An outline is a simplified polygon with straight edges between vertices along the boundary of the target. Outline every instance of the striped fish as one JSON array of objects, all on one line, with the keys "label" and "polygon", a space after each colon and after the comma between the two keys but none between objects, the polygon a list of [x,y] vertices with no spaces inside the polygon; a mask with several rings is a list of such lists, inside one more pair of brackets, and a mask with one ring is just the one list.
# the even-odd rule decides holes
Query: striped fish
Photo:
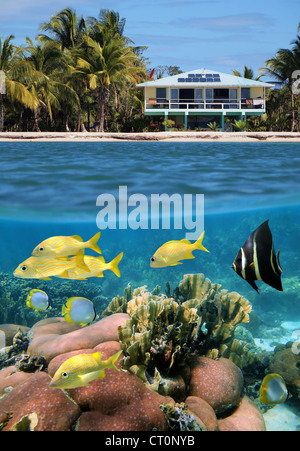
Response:
[{"label": "striped fish", "polygon": [[150,266],[155,268],[162,267],[173,266],[181,264],[180,260],[187,259],[191,259],[195,258],[192,252],[197,249],[209,252],[202,244],[205,233],[204,231],[196,242],[192,244],[189,240],[185,239],[178,241],[171,241],[167,242],[160,247],[155,253],[150,260]]},{"label": "striped fish", "polygon": [[275,254],[272,235],[267,220],[262,224],[253,232],[251,234],[239,251],[232,265],[232,267],[238,275],[248,282],[257,292],[259,292],[254,280],[260,280],[271,286],[279,291],[283,291],[281,281],[281,276],[282,270],[279,261],[279,251]]},{"label": "striped fish", "polygon": [[51,380],[50,385],[52,388],[69,389],[80,387],[88,385],[93,380],[105,377],[105,369],[110,368],[120,371],[115,365],[115,363],[123,351],[119,351],[108,359],[103,361],[101,359],[101,352],[98,352],[90,354],[79,354],[70,358],[63,363],[58,369]]},{"label": "striped fish", "polygon": [[99,232],[89,240],[83,243],[83,239],[78,235],[72,236],[55,236],[47,239],[40,243],[32,252],[32,256],[36,257],[49,258],[57,258],[69,256],[78,254],[78,252],[86,248],[92,249],[99,254],[102,254],[101,250],[97,244],[101,234],[101,232]]},{"label": "striped fish", "polygon": [[78,254],[75,258],[60,258],[56,259],[32,257],[29,258],[19,265],[14,272],[14,276],[18,278],[35,279],[39,279],[50,280],[52,276],[57,276],[65,274],[68,270],[77,269],[75,268],[81,269],[85,271],[88,270],[84,262],[82,254]]},{"label": "striped fish", "polygon": [[[114,274],[120,277],[120,271],[118,265],[121,260],[123,256],[123,252],[122,252],[110,262],[106,263],[103,257],[95,257],[84,255],[84,262],[87,268],[87,270],[82,267],[78,267],[78,264],[72,268],[62,275],[57,276],[59,277],[68,279],[83,280],[92,277],[103,277],[103,271],[107,270],[111,270]],[[75,257],[71,257],[71,261],[75,261]]]}]

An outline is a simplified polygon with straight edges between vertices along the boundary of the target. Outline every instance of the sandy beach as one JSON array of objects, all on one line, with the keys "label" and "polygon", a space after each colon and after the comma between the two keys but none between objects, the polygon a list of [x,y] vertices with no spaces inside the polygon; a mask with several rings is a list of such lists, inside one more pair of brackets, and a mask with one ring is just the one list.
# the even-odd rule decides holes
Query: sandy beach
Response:
[{"label": "sandy beach", "polygon": [[90,132],[32,132],[4,132],[0,133],[0,142],[13,141],[89,141],[94,142],[143,141],[185,142],[196,142],[200,141],[207,142],[215,141],[222,142],[291,142],[300,143],[300,132],[207,132],[156,132],[134,133],[112,133],[106,132],[102,133]]}]

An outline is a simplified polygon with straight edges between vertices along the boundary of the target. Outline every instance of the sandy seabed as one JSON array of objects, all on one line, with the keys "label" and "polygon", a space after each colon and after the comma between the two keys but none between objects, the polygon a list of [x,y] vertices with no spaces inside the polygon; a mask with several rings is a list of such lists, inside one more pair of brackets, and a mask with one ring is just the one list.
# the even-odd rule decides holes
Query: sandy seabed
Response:
[{"label": "sandy seabed", "polygon": [[113,133],[105,132],[101,133],[93,132],[18,132],[4,132],[0,133],[0,142],[15,141],[61,141],[65,142],[72,141],[108,142],[129,141],[152,141],[175,142],[212,142],[216,141],[221,142],[293,142],[300,143],[300,132],[211,132],[207,132],[153,132],[131,133]]}]

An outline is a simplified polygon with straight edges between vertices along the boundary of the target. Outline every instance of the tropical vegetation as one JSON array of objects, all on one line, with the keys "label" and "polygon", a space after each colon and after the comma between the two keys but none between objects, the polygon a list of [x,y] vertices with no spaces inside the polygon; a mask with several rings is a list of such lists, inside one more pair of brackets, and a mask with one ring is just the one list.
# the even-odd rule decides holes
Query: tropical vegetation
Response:
[{"label": "tropical vegetation", "polygon": [[[144,54],[146,47],[137,47],[125,33],[126,19],[120,17],[118,12],[105,9],[100,10],[99,16],[86,18],[77,16],[76,11],[70,8],[65,8],[40,25],[40,33],[35,40],[27,39],[23,46],[14,46],[14,36],[0,38],[0,131],[33,131],[139,131],[151,129],[151,120],[143,114],[143,91],[136,88],[137,84],[147,80],[153,75],[154,71]],[[300,75],[300,36],[296,37],[289,49],[279,49],[274,56],[268,59],[255,78],[253,69],[245,65],[243,73],[233,69],[235,75],[258,80],[263,76],[271,77],[281,86],[268,92],[266,114],[259,118],[252,117],[245,123],[232,124],[235,129],[285,131],[299,131],[300,105],[300,98],[294,74]],[[174,75],[182,72],[178,66],[161,65],[156,67],[155,74],[156,78],[168,75]],[[209,128],[217,130],[217,124],[211,123]],[[5,89],[1,88],[4,79]]]}]

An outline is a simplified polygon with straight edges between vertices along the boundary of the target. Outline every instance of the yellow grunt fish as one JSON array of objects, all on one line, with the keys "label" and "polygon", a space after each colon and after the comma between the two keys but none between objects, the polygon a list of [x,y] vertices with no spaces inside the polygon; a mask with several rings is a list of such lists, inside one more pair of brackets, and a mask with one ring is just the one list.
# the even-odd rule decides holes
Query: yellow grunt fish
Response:
[{"label": "yellow grunt fish", "polygon": [[[74,267],[62,275],[59,275],[58,277],[70,279],[80,280],[84,280],[91,277],[103,277],[103,271],[110,270],[119,277],[121,276],[120,271],[118,265],[121,260],[123,256],[123,252],[122,252],[110,262],[107,264],[102,256],[98,257],[94,257],[85,255],[84,260],[85,265],[88,267],[88,271],[75,265]],[[75,259],[71,256],[71,260]]]},{"label": "yellow grunt fish", "polygon": [[96,235],[89,240],[83,243],[83,239],[78,235],[72,236],[55,236],[47,239],[40,243],[32,252],[32,256],[36,257],[49,258],[57,258],[64,257],[72,255],[77,255],[79,251],[83,249],[88,248],[93,250],[99,254],[102,254],[101,250],[97,244],[101,234],[99,231]]},{"label": "yellow grunt fish", "polygon": [[31,257],[26,260],[18,266],[14,272],[14,276],[18,278],[35,279],[39,279],[50,280],[51,277],[66,274],[66,271],[78,268],[85,271],[88,270],[84,262],[82,253],[80,254],[73,259],[69,258],[47,259],[35,257]]},{"label": "yellow grunt fish", "polygon": [[155,253],[150,260],[150,266],[156,268],[171,266],[182,264],[179,260],[187,259],[191,259],[195,258],[192,252],[197,249],[209,252],[202,244],[205,232],[203,232],[197,241],[193,245],[189,240],[185,239],[178,241],[171,241],[167,242],[160,247]]},{"label": "yellow grunt fish", "polygon": [[50,385],[52,388],[69,389],[80,387],[88,385],[91,381],[105,377],[105,369],[110,368],[120,371],[115,365],[115,363],[122,352],[121,350],[108,359],[103,361],[101,359],[101,352],[98,352],[90,354],[79,354],[66,360],[58,369],[51,380]]}]

